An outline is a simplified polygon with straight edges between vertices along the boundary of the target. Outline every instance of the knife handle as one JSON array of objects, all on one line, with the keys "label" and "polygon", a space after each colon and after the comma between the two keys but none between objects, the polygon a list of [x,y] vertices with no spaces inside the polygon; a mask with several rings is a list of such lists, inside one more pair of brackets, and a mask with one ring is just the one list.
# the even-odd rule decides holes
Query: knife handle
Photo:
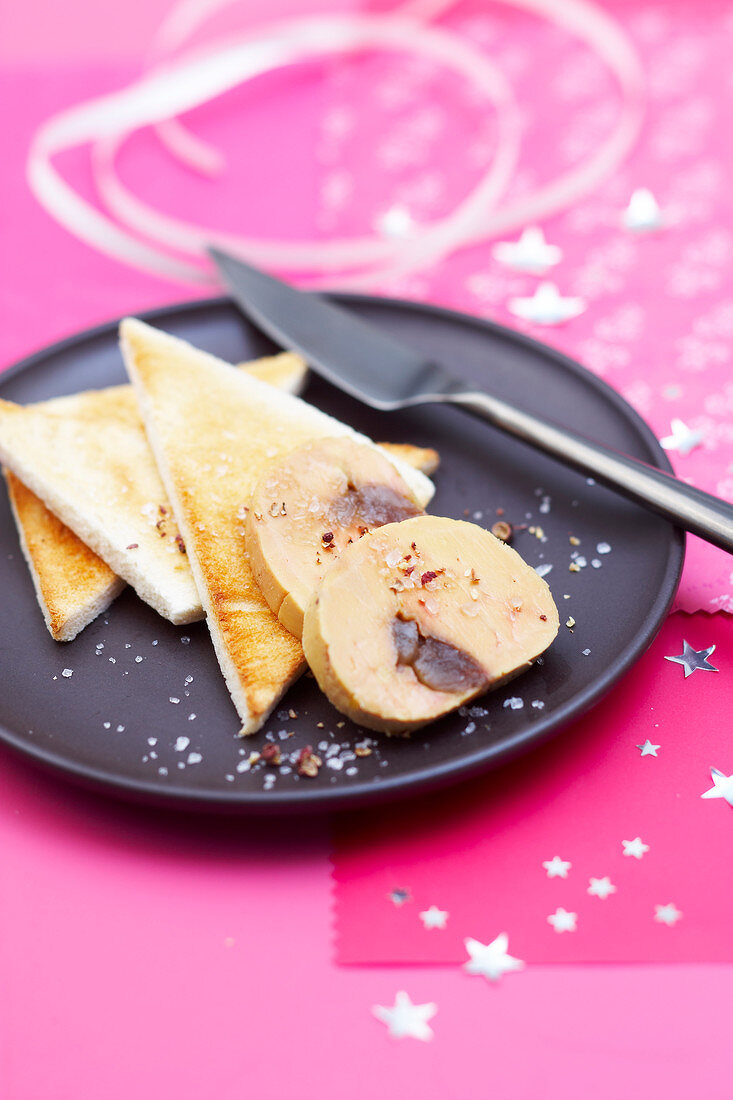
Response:
[{"label": "knife handle", "polygon": [[680,481],[672,475],[586,439],[575,433],[533,416],[483,392],[445,394],[442,400],[459,406],[497,427],[585,474],[591,476],[600,483],[643,505],[683,528],[733,554],[733,505]]}]

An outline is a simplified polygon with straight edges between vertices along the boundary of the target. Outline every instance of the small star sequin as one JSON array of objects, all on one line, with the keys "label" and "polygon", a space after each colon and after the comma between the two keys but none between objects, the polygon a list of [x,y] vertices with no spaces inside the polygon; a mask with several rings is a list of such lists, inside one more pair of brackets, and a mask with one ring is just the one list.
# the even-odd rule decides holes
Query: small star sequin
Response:
[{"label": "small star sequin", "polygon": [[423,924],[426,929],[432,929],[436,928],[441,929],[445,928],[449,913],[440,909],[433,904],[428,910],[418,913]]},{"label": "small star sequin", "polygon": [[645,844],[639,836],[631,840],[622,840],[623,852],[624,856],[632,857],[641,860],[644,854],[649,851],[649,845]]},{"label": "small star sequin", "polygon": [[601,899],[605,899],[611,894],[615,893],[617,888],[611,882],[609,877],[607,876],[601,879],[593,878],[589,879],[589,886],[587,889],[587,893],[592,896],[595,896]]},{"label": "small star sequin", "polygon": [[408,236],[414,227],[414,220],[410,212],[406,207],[399,205],[394,205],[380,215],[376,220],[376,226],[380,234],[389,238],[399,238]]},{"label": "small star sequin", "polygon": [[661,446],[666,450],[674,450],[685,457],[694,449],[702,445],[704,438],[703,430],[690,428],[680,418],[672,418],[671,423],[671,434],[660,439]]},{"label": "small star sequin", "polygon": [[711,767],[711,775],[713,782],[713,787],[703,793],[701,797],[705,799],[710,799],[723,798],[733,807],[733,775],[727,776],[716,768]]},{"label": "small star sequin", "polygon": [[423,1041],[428,1041],[432,1039],[434,1033],[427,1022],[437,1013],[437,1005],[433,1003],[419,1004],[413,1004],[406,991],[398,991],[395,997],[395,1002],[392,1008],[378,1005],[372,1006],[372,1013],[379,1020],[387,1025],[390,1035],[396,1038],[410,1037]]},{"label": "small star sequin", "polygon": [[464,968],[468,973],[482,975],[490,981],[498,981],[505,973],[524,968],[524,961],[507,954],[508,938],[507,933],[501,933],[496,939],[487,945],[470,938],[463,940],[470,959],[464,964]]},{"label": "small star sequin", "polygon": [[556,877],[567,878],[568,872],[572,865],[570,861],[564,861],[559,856],[555,855],[551,860],[542,862],[542,866],[546,871],[548,879]]},{"label": "small star sequin", "polygon": [[682,914],[672,902],[666,905],[659,905],[655,906],[655,913],[654,920],[672,927],[682,916]]},{"label": "small star sequin", "polygon": [[394,888],[388,896],[396,907],[400,907],[412,899],[408,890],[401,888]]},{"label": "small star sequin", "polygon": [[563,907],[558,907],[555,913],[548,916],[547,920],[552,926],[557,933],[574,932],[577,926],[577,914],[566,911]]},{"label": "small star sequin", "polygon": [[499,242],[492,249],[492,256],[499,262],[515,271],[538,275],[542,275],[561,261],[563,253],[559,247],[547,243],[542,229],[538,227],[526,227],[517,242]]},{"label": "small star sequin", "polygon": [[556,325],[577,317],[585,311],[586,305],[581,297],[563,297],[554,283],[544,282],[539,284],[534,294],[530,297],[516,297],[509,300],[508,307],[511,313],[524,320],[543,325]]},{"label": "small star sequin", "polygon": [[707,660],[716,650],[715,645],[697,651],[692,648],[687,641],[683,639],[683,654],[675,656],[664,656],[666,660],[683,665],[685,678],[692,674],[696,669],[715,672],[720,671]]},{"label": "small star sequin", "polygon": [[642,233],[658,231],[664,227],[664,219],[658,203],[652,192],[645,188],[638,188],[632,194],[630,200],[622,216],[622,223],[625,228],[634,233]]},{"label": "small star sequin", "polygon": [[644,743],[636,746],[640,751],[641,757],[650,756],[657,757],[657,753],[661,746],[659,745],[652,744],[648,737]]}]

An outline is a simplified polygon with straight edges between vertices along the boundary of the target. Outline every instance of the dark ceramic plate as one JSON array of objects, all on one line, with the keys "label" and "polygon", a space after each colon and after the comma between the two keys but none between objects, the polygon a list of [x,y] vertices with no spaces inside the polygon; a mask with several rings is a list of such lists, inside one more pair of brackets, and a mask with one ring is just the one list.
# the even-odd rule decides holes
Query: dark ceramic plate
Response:
[{"label": "dark ceramic plate", "polygon": [[[649,645],[666,613],[678,582],[683,556],[683,536],[664,521],[458,411],[439,406],[386,415],[365,408],[313,376],[306,399],[378,440],[408,441],[438,447],[442,461],[431,511],[492,526],[498,512],[519,528],[513,543],[531,565],[543,567],[565,625],[544,659],[516,681],[406,740],[367,735],[337,714],[308,676],[293,687],[260,735],[241,741],[236,735],[238,723],[203,623],[180,629],[163,620],[128,590],[71,644],[54,644],[43,625],[4,491],[0,492],[0,738],[30,758],[89,786],[157,804],[236,811],[279,812],[356,806],[444,785],[495,766],[543,741],[596,702]],[[352,297],[343,299],[357,314],[446,362],[450,369],[499,396],[667,470],[666,457],[647,426],[615,392],[564,355],[498,326],[448,311],[402,302]],[[112,323],[42,351],[1,376],[0,396],[23,403],[125,380]],[[212,300],[155,311],[145,319],[230,361],[267,354],[273,346],[246,322],[229,300]],[[316,779],[299,777],[289,761],[307,743],[315,746],[324,763]],[[283,767],[248,766],[248,756],[268,738],[282,743]]]}]

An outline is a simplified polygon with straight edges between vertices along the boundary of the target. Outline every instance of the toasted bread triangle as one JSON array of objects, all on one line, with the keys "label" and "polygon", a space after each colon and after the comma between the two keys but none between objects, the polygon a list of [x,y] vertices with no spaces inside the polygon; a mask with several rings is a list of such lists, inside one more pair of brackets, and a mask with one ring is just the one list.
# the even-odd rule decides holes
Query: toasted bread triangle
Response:
[{"label": "toasted bread triangle", "polygon": [[[53,399],[29,407],[0,403],[0,452],[15,472],[8,481],[14,514],[41,608],[52,635],[58,640],[68,641],[107,607],[123,587],[122,575],[159,613],[181,625],[204,615],[192,575],[176,539],[178,531],[141,423],[133,388],[125,385]],[[286,353],[241,365],[254,376],[293,393],[301,388],[307,369],[301,357]]]},{"label": "toasted bread triangle", "polygon": [[95,618],[106,609],[124,587],[125,583],[65,525],[21,482],[10,471],[4,470],[10,502],[19,533],[21,546],[48,629],[54,639],[60,642],[70,641]]},{"label": "toasted bread triangle", "polygon": [[[270,461],[305,443],[325,437],[348,435],[369,443],[351,429],[295,397],[276,392],[208,354],[136,320],[127,319],[120,326],[121,345],[148,436],[182,532],[220,665],[242,723],[243,734],[257,731],[289,685],[305,667],[300,643],[281,626],[256,587],[245,552],[243,516],[255,484]],[[406,464],[393,460],[423,506],[432,496],[432,482]]]}]

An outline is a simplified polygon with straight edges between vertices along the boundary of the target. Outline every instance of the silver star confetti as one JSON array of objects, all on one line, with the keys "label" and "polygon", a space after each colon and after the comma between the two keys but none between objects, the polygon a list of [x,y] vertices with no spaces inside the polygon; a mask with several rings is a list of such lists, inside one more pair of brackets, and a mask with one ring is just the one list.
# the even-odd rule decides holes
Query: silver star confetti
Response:
[{"label": "silver star confetti", "polygon": [[622,840],[623,852],[624,856],[632,857],[641,860],[644,854],[649,851],[649,845],[645,844],[639,836],[631,840]]},{"label": "silver star confetti", "polygon": [[616,886],[612,884],[609,877],[607,876],[601,879],[593,878],[588,879],[590,884],[587,890],[588,894],[605,900],[609,895],[616,892]]},{"label": "silver star confetti", "polygon": [[659,745],[652,744],[648,737],[644,743],[636,746],[640,751],[641,757],[648,756],[657,757],[657,753],[661,746]]},{"label": "silver star confetti", "polygon": [[408,236],[414,227],[414,220],[410,212],[406,207],[399,205],[394,205],[380,215],[376,220],[376,227],[382,236],[392,238],[399,238]]},{"label": "silver star confetti", "polygon": [[576,930],[577,920],[577,914],[566,911],[563,907],[558,907],[555,913],[548,916],[547,920],[552,926],[557,933],[572,932]]},{"label": "silver star confetti", "polygon": [[686,640],[683,640],[683,654],[676,656],[664,656],[666,660],[683,665],[685,678],[692,674],[696,669],[715,672],[720,671],[707,659],[714,653],[716,646],[714,645],[698,651],[693,649]]},{"label": "silver star confetti", "polygon": [[689,428],[680,418],[672,418],[671,423],[671,434],[660,439],[661,446],[666,450],[676,450],[679,454],[686,456],[697,447],[701,446],[704,440],[704,434],[702,430]]},{"label": "silver star confetti", "polygon": [[563,297],[554,283],[544,282],[539,284],[533,296],[529,297],[516,297],[509,300],[508,309],[516,316],[534,323],[544,325],[557,325],[576,317],[585,312],[586,304],[581,297]]},{"label": "silver star confetti", "polygon": [[548,879],[556,877],[567,878],[568,871],[572,866],[571,862],[562,860],[559,856],[555,855],[551,860],[542,862],[542,866],[546,871]]},{"label": "silver star confetti", "polygon": [[672,902],[666,905],[656,905],[654,920],[672,927],[682,916],[682,914]]},{"label": "silver star confetti", "polygon": [[375,1017],[388,1026],[389,1034],[395,1038],[411,1037],[423,1041],[428,1041],[432,1039],[434,1034],[427,1021],[431,1019],[437,1012],[437,1005],[433,1003],[413,1004],[406,992],[402,991],[396,993],[394,1006],[388,1007],[378,1005],[372,1006],[372,1012]]},{"label": "silver star confetti", "polygon": [[517,242],[499,242],[492,249],[492,256],[502,264],[516,271],[537,275],[542,275],[562,260],[562,251],[558,246],[547,244],[542,229],[537,227],[526,227]]},{"label": "silver star confetti", "polygon": [[487,945],[470,938],[465,939],[464,943],[470,958],[464,965],[464,969],[469,973],[482,975],[490,981],[498,981],[504,973],[524,968],[524,962],[517,958],[513,957],[507,953],[508,937],[507,933],[501,933],[496,939]]},{"label": "silver star confetti", "polygon": [[635,233],[641,233],[657,231],[664,227],[664,219],[658,203],[651,191],[645,188],[641,188],[633,191],[628,205],[622,214],[622,223],[625,228]]},{"label": "silver star confetti", "polygon": [[419,916],[422,921],[425,928],[430,929],[436,928],[441,929],[445,928],[449,913],[441,910],[433,905],[427,910],[419,913]]},{"label": "silver star confetti", "polygon": [[700,797],[707,799],[723,798],[733,807],[733,775],[727,776],[716,768],[711,767],[711,775],[713,782],[713,787],[703,793]]},{"label": "silver star confetti", "polygon": [[400,907],[412,899],[408,890],[401,888],[395,888],[390,892],[389,897],[396,907]]}]

